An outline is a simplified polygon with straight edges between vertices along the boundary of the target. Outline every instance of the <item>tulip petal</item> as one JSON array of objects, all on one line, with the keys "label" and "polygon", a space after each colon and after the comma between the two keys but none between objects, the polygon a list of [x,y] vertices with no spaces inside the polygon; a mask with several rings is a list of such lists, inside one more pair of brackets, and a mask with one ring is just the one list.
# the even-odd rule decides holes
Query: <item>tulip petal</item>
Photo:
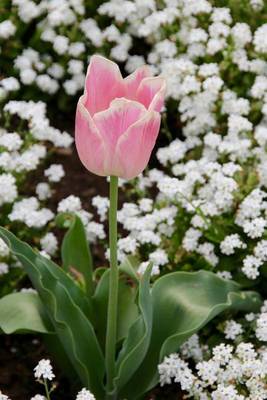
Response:
[{"label": "tulip petal", "polygon": [[139,119],[142,118],[146,111],[145,107],[141,104],[135,101],[130,100],[123,98],[119,98],[121,99],[116,99],[111,102],[109,109],[95,114],[93,118],[94,122],[102,137],[105,141],[108,147],[110,152],[113,153],[114,151],[119,137],[127,131],[127,129]]},{"label": "tulip petal", "polygon": [[160,124],[160,113],[152,111],[147,111],[144,117],[129,127],[126,133],[119,138],[114,157],[113,168],[121,171],[119,177],[126,179],[131,179],[139,175],[144,170],[147,165],[156,141],[159,132]]},{"label": "tulip petal", "polygon": [[164,102],[164,98],[166,87],[165,79],[161,77],[152,77],[143,79],[137,91],[137,101],[141,102],[147,109],[156,111],[160,112]]},{"label": "tulip petal", "polygon": [[121,73],[117,64],[99,55],[93,55],[91,58],[86,77],[85,84],[85,106],[92,116],[96,113],[108,108],[113,99],[124,96],[125,90]]},{"label": "tulip petal", "polygon": [[105,176],[103,161],[105,158],[105,144],[95,124],[89,113],[83,104],[84,96],[82,96],[79,101],[77,107],[75,125],[75,142],[78,154],[81,161],[86,168],[90,171],[96,174],[101,176]]},{"label": "tulip petal", "polygon": [[152,76],[150,68],[146,65],[145,65],[138,68],[131,74],[124,79],[124,83],[126,90],[126,98],[136,100],[137,92],[137,90],[141,82],[144,78],[150,77]]}]

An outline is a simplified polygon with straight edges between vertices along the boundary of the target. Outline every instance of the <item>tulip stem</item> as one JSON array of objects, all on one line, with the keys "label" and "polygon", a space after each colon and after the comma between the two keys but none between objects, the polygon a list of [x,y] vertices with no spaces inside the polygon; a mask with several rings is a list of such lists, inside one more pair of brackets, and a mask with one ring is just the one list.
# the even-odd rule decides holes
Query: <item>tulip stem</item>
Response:
[{"label": "tulip stem", "polygon": [[109,237],[110,259],[109,291],[109,293],[107,323],[106,342],[106,362],[107,384],[107,392],[113,392],[113,380],[115,376],[116,341],[117,337],[117,319],[118,297],[118,284],[119,278],[117,258],[117,214],[118,192],[118,177],[112,176],[110,178],[110,196],[109,219]]}]

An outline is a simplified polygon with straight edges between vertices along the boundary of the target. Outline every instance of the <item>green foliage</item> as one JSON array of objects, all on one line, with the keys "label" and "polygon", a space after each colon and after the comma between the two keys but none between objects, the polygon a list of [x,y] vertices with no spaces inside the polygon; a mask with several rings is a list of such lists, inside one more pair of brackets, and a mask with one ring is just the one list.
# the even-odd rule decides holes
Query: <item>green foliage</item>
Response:
[{"label": "green foliage", "polygon": [[0,330],[6,334],[15,333],[31,333],[35,332],[42,333],[53,333],[53,328],[49,320],[44,306],[38,294],[27,292],[16,293],[10,294],[2,298],[0,302],[0,313],[1,317],[0,322]]},{"label": "green foliage", "polygon": [[209,272],[204,271],[200,271],[195,273],[187,273],[181,272],[171,273],[163,277],[159,278],[153,286],[151,296],[153,312],[151,338],[148,349],[142,363],[136,371],[122,391],[122,398],[126,398],[132,400],[138,398],[147,391],[155,386],[158,382],[157,366],[159,362],[163,360],[164,356],[176,351],[180,345],[201,328],[214,317],[223,311],[231,308],[257,310],[261,304],[258,295],[252,292],[244,293],[240,293],[240,287],[236,283],[224,280]]},{"label": "green foliage", "polygon": [[57,225],[69,226],[68,232],[65,234],[61,249],[61,255],[63,264],[63,268],[68,272],[71,272],[82,275],[84,284],[85,284],[88,294],[92,294],[93,290],[93,280],[92,276],[93,270],[93,265],[92,258],[83,224],[81,220],[73,215],[63,214],[59,214],[56,220]]},{"label": "green foliage", "polygon": [[104,358],[94,331],[91,321],[92,315],[89,301],[85,294],[69,276],[64,271],[51,261],[34,252],[27,244],[21,241],[5,229],[1,228],[0,235],[9,245],[11,250],[22,263],[34,286],[38,292],[56,333],[62,344],[73,366],[84,385],[90,387],[99,399],[103,396]]},{"label": "green foliage", "polygon": [[[105,394],[111,398],[132,400],[140,398],[158,382],[157,365],[165,356],[178,349],[182,343],[222,311],[229,309],[256,311],[261,303],[257,294],[253,292],[241,292],[238,284],[222,279],[206,270],[195,273],[175,272],[159,278],[151,287],[150,280],[150,266],[141,280],[135,272],[136,268],[129,259],[122,269],[120,280],[117,347],[116,376],[114,380],[114,392]],[[52,351],[57,348],[56,342],[60,342],[60,351],[56,351],[56,356],[70,373],[77,375],[83,384],[93,392],[98,400],[103,400],[105,392],[104,340],[106,332],[107,303],[109,286],[109,269],[102,273],[93,295],[89,297],[85,287],[81,287],[67,272],[39,254],[4,228],[0,228],[0,237],[4,239],[13,253],[23,265],[39,295],[20,293],[4,297],[0,301],[0,325],[3,331],[8,333],[26,331],[26,322],[32,326],[31,330],[44,333],[55,332],[48,340]],[[82,232],[79,220],[75,217],[76,221],[72,220],[66,243],[73,246],[77,239],[73,240],[75,229]],[[71,257],[71,262],[78,266],[81,255],[74,251]],[[25,311],[21,302],[15,301],[17,295],[26,303]],[[26,314],[25,319],[21,318],[20,312],[21,308]],[[134,279],[129,279],[132,273]],[[33,314],[27,313],[27,309]]]}]

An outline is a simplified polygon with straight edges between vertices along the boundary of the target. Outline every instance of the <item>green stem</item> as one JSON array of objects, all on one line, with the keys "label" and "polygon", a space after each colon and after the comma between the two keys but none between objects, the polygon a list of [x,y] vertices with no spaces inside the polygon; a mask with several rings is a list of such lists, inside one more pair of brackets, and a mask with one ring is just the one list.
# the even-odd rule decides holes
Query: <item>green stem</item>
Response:
[{"label": "green stem", "polygon": [[50,392],[48,388],[47,381],[48,380],[44,379],[44,383],[45,389],[47,400],[51,400],[50,396]]},{"label": "green stem", "polygon": [[[117,214],[118,192],[118,177],[110,176],[110,197],[109,220],[109,237],[110,259],[109,291],[108,311],[107,320],[106,347],[106,362],[107,384],[107,392],[109,393],[113,392],[113,380],[115,376],[115,365],[116,349],[117,327],[118,290],[118,281],[119,279],[117,257]],[[111,395],[110,399],[115,399],[117,395]]]}]

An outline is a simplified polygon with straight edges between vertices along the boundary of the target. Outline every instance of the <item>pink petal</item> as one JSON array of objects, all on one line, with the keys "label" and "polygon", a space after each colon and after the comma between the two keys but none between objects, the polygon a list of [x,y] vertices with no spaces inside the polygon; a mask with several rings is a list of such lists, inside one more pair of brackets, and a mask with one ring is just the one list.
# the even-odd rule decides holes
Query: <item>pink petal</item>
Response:
[{"label": "pink petal", "polygon": [[164,98],[166,87],[165,79],[161,77],[152,77],[143,79],[137,91],[137,101],[141,102],[147,109],[156,111],[160,112],[164,102]]},{"label": "pink petal", "polygon": [[156,141],[159,132],[160,124],[160,114],[153,111],[148,111],[143,118],[139,120],[133,125],[129,127],[126,133],[119,138],[114,157],[114,161],[113,165],[115,169],[122,171],[119,176],[125,179],[131,179],[139,175],[144,170],[147,165]]},{"label": "pink petal", "polygon": [[113,100],[108,110],[106,110],[95,114],[93,118],[95,124],[101,135],[105,141],[108,147],[109,151],[113,154],[119,137],[126,132],[128,128],[144,115],[146,111],[145,107],[141,104],[137,102],[123,98]]},{"label": "pink petal", "polygon": [[126,98],[136,100],[137,92],[137,90],[142,80],[147,77],[151,77],[152,75],[150,69],[147,65],[145,65],[138,68],[131,74],[124,79],[124,83],[126,90]]},{"label": "pink petal", "polygon": [[75,130],[75,141],[78,154],[81,161],[86,168],[90,171],[98,175],[102,176],[106,176],[104,168],[104,163],[106,151],[104,142],[102,138],[89,113],[83,104],[84,96],[82,96],[79,101],[77,107],[76,113]]},{"label": "pink petal", "polygon": [[125,90],[122,77],[118,65],[111,61],[99,55],[93,55],[91,58],[87,73],[85,84],[85,106],[92,116],[96,113],[108,108],[112,100],[117,97],[123,97]]}]

